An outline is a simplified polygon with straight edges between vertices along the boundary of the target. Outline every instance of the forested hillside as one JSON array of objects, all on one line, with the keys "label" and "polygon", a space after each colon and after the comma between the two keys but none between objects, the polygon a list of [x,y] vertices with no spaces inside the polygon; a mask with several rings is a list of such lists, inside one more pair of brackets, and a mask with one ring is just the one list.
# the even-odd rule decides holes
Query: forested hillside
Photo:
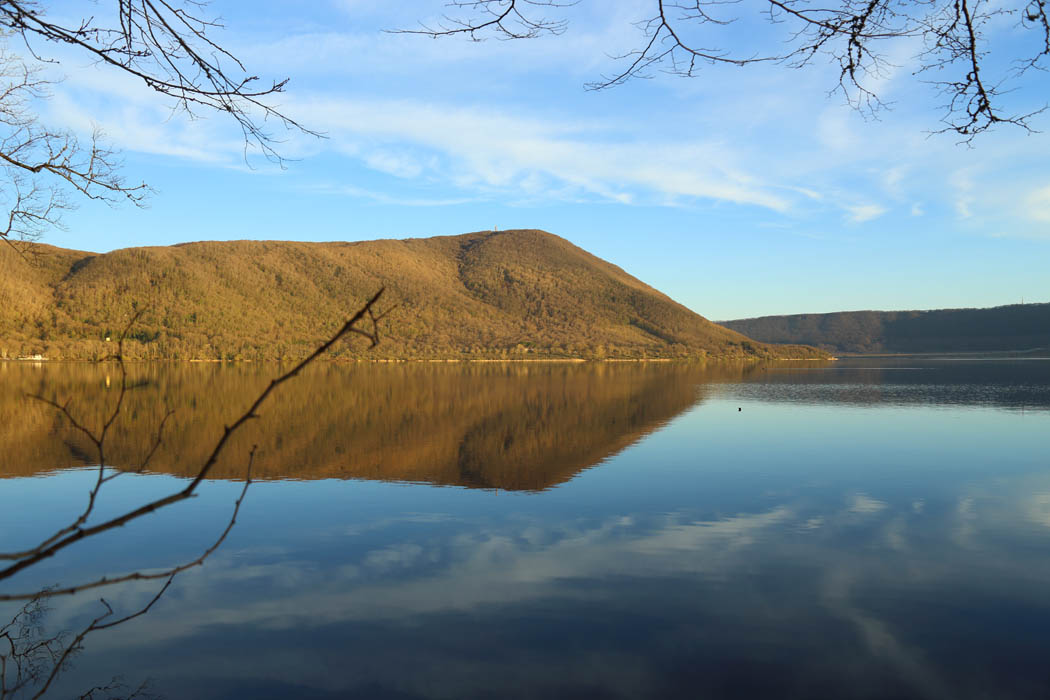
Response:
[{"label": "forested hillside", "polygon": [[[419,239],[323,243],[241,241],[191,243],[168,247],[131,248],[98,255],[37,245],[26,260],[7,248],[0,251],[0,356],[96,359],[111,353],[114,339],[136,309],[146,310],[133,330],[127,353],[136,358],[237,360],[299,358],[329,334],[381,286],[388,290],[380,307],[398,306],[385,322],[383,343],[368,356],[383,358],[491,358],[792,357],[823,355],[811,348],[769,347],[712,323],[608,263],[549,233],[524,230]],[[364,354],[364,343],[346,343],[334,355],[354,357]]]},{"label": "forested hillside", "polygon": [[721,322],[726,327],[767,343],[805,343],[836,353],[880,353],[1023,351],[1050,347],[1050,303],[1012,305],[981,309],[954,309],[923,311],[864,311],[763,317]]}]

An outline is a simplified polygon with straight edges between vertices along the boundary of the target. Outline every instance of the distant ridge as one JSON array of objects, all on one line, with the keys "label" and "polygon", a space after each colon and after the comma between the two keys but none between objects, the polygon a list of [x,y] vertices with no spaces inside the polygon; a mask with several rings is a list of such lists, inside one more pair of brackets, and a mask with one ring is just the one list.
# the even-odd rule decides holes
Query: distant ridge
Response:
[{"label": "distant ridge", "polygon": [[801,343],[815,346],[836,353],[901,353],[1027,351],[1050,347],[1050,303],[1010,305],[979,309],[951,309],[920,311],[867,311],[771,316],[720,322],[723,326],[767,343]]},{"label": "distant ridge", "polygon": [[[237,360],[301,357],[379,288],[389,289],[383,303],[400,305],[385,327],[383,342],[369,357],[426,359],[653,358],[702,357],[825,357],[813,348],[769,346],[718,326],[614,266],[552,234],[535,230],[511,230],[419,239],[320,243],[257,241],[201,242],[165,247],[128,248],[103,255],[36,245],[29,261],[0,246],[0,357],[43,355],[49,358],[97,359],[112,352],[112,341],[136,307],[148,309],[133,331],[128,355],[139,358]],[[335,354],[352,357],[363,354],[360,344],[346,343]]]}]

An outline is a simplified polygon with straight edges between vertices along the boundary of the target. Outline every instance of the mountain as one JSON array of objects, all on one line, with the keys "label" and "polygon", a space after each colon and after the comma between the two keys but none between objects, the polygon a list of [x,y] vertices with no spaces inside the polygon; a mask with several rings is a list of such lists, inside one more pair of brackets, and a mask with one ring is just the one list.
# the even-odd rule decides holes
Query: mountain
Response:
[{"label": "mountain", "polygon": [[[367,356],[382,358],[490,358],[795,357],[824,356],[810,348],[768,346],[712,323],[616,267],[551,234],[533,229],[417,239],[321,243],[254,241],[206,242],[124,249],[102,255],[35,245],[28,260],[5,248],[0,251],[0,356],[44,355],[50,358],[100,358],[112,352],[113,342],[136,308],[146,310],[132,330],[127,352],[130,357],[185,359],[268,359],[300,357],[328,335],[381,286],[388,290],[381,307],[398,305],[384,325],[384,342]],[[353,357],[364,355],[363,343],[346,343],[334,354]]]},{"label": "mountain", "polygon": [[951,309],[924,311],[868,311],[772,316],[720,322],[726,327],[767,343],[805,343],[836,353],[901,353],[1023,351],[1050,347],[1050,303],[1011,305],[980,309]]}]

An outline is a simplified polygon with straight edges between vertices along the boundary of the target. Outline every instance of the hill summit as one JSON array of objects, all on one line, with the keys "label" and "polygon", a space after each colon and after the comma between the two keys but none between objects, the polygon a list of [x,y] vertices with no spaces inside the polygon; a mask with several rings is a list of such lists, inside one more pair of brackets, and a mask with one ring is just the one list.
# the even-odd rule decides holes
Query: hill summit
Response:
[{"label": "hill summit", "polygon": [[[141,247],[96,254],[37,245],[27,259],[6,248],[0,251],[0,356],[96,359],[112,353],[112,342],[136,309],[147,309],[133,329],[127,353],[132,357],[167,359],[275,359],[300,357],[336,328],[380,287],[388,288],[384,303],[399,306],[384,324],[384,341],[367,356],[382,358],[453,359],[748,357],[820,357],[823,353],[807,347],[766,345],[713,323],[610,264],[552,234],[536,230],[510,230],[418,239],[319,243],[258,241],[200,242],[164,247]],[[334,354],[353,357],[365,355],[360,343],[346,343]]]}]

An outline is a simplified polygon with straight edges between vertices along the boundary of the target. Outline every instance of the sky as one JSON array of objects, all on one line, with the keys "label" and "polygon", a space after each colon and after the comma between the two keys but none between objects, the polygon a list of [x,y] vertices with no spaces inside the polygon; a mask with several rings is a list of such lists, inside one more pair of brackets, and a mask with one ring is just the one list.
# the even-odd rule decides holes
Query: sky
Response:
[{"label": "sky", "polygon": [[[215,1],[207,9],[226,23],[215,38],[264,79],[291,78],[280,108],[325,138],[272,128],[286,161],[283,169],[249,153],[233,124],[216,114],[188,121],[144,86],[62,48],[48,47],[64,80],[40,106],[42,118],[84,133],[97,124],[123,153],[125,178],[148,183],[154,190],[145,209],[85,202],[42,240],[55,245],[92,251],[200,240],[251,239],[322,241],[422,237],[492,229],[539,228],[558,235],[615,264],[712,320],[792,313],[991,306],[1050,298],[1050,135],[1003,126],[965,146],[953,135],[939,135],[942,97],[915,72],[921,45],[909,40],[885,46],[892,63],[873,85],[889,107],[873,116],[856,111],[836,92],[837,69],[823,59],[802,70],[769,63],[742,68],[706,66],[690,80],[660,73],[604,91],[586,91],[585,84],[617,69],[615,58],[643,40],[633,22],[645,18],[648,0],[590,0],[544,13],[569,20],[564,34],[523,41],[436,39],[384,32],[435,21],[445,9],[441,1],[326,0],[304,3]],[[741,20],[702,40],[754,51],[783,40],[781,29],[749,18],[754,6],[743,3]],[[1003,69],[1026,36],[1012,19],[997,18],[989,28],[989,70]],[[1050,76],[1038,75],[1007,96],[1009,106],[1028,111],[1046,105]],[[71,14],[83,4],[55,2],[54,12]],[[1036,129],[1050,131],[1050,113],[1033,119]],[[106,2],[92,8],[104,19]]]}]

